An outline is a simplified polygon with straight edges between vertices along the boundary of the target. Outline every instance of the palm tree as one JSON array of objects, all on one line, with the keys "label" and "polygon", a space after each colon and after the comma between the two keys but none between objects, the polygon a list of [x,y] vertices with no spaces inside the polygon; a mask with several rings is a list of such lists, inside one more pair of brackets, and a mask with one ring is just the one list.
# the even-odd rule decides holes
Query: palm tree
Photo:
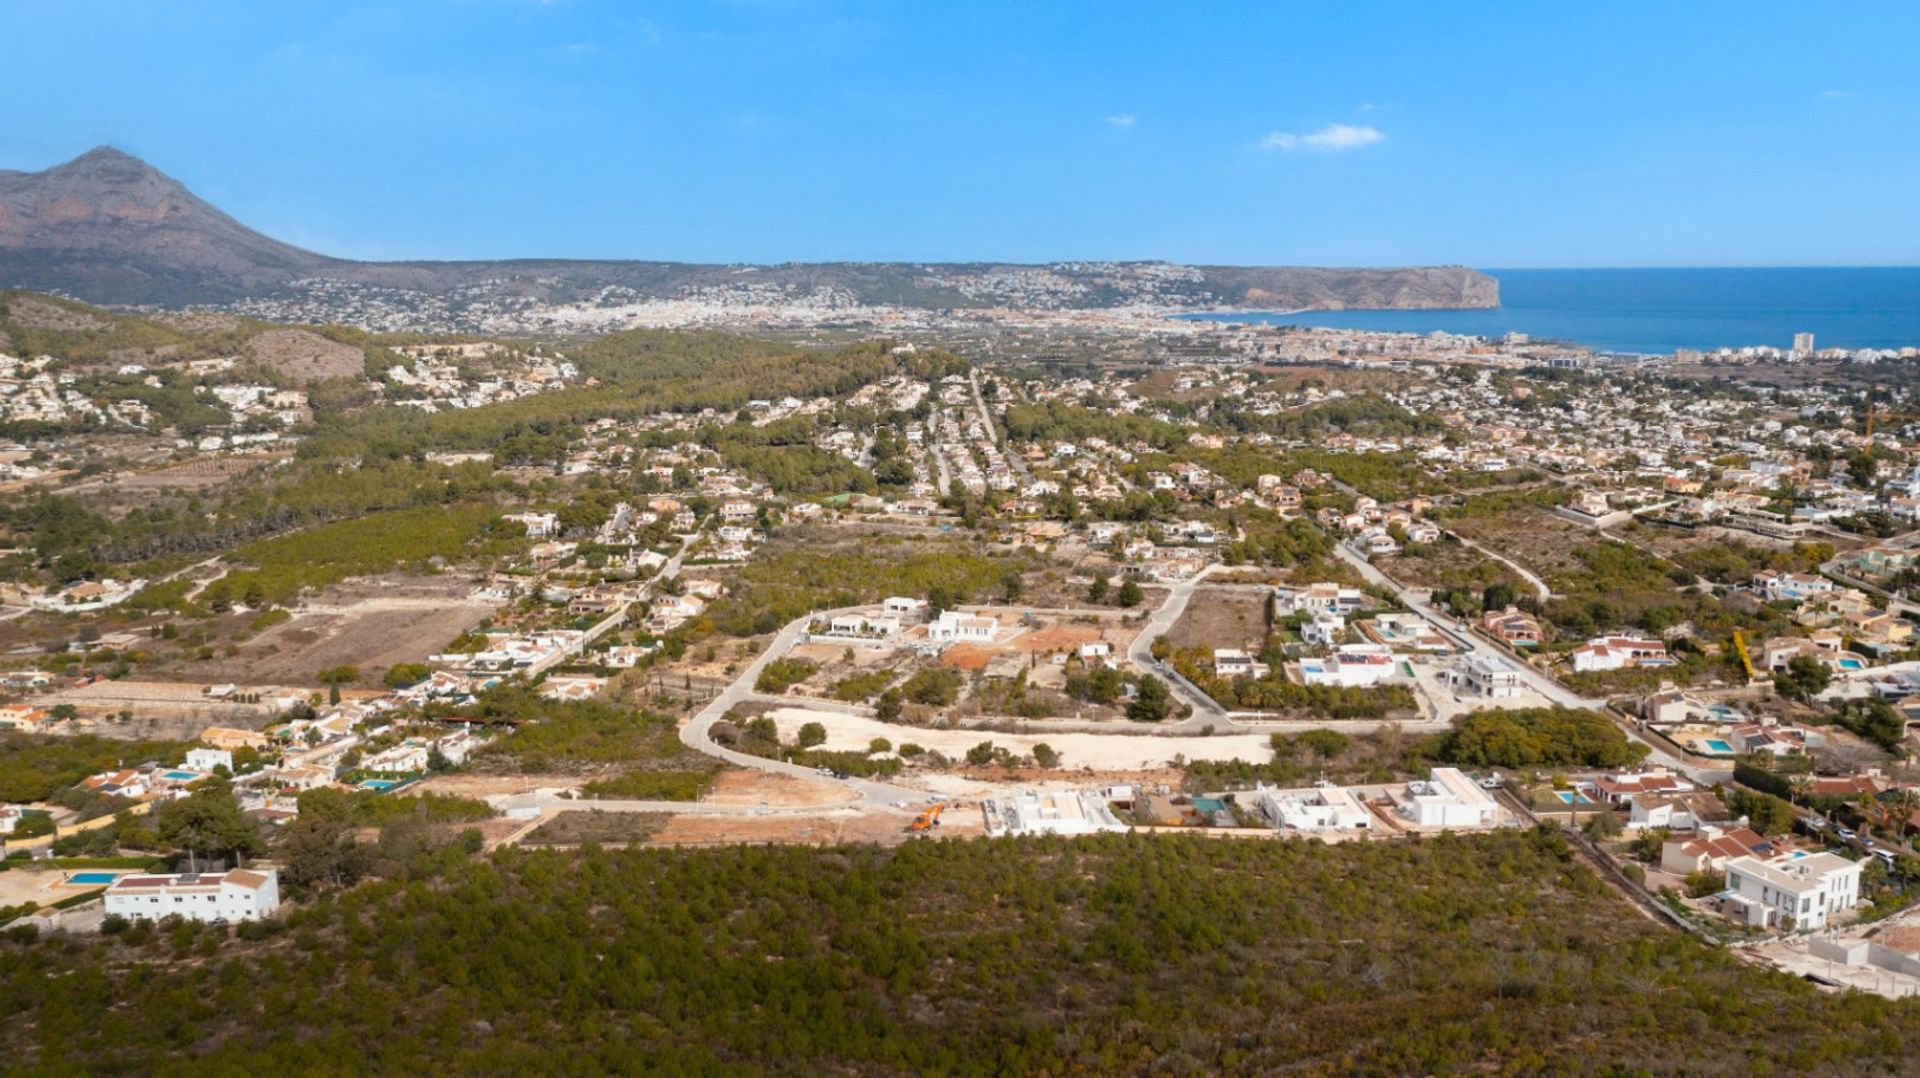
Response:
[{"label": "palm tree", "polygon": [[1863,843],[1871,844],[1871,833],[1875,818],[1873,814],[1879,807],[1878,803],[1869,795],[1862,793],[1855,800],[1856,807],[1861,818],[1859,833]]},{"label": "palm tree", "polygon": [[1910,786],[1898,787],[1889,793],[1884,803],[1891,811],[1895,820],[1894,830],[1896,838],[1904,838],[1910,822],[1916,812],[1920,810],[1920,789]]},{"label": "palm tree", "polygon": [[1805,805],[1810,797],[1813,789],[1813,781],[1810,773],[1802,772],[1792,776],[1789,780],[1790,800],[1797,804]]}]

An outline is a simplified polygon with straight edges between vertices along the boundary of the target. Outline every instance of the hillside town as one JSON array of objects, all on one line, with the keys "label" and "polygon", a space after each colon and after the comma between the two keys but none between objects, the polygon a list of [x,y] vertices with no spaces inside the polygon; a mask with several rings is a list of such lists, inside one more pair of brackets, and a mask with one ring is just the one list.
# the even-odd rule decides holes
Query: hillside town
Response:
[{"label": "hillside town", "polygon": [[[226,925],[275,920],[349,869],[315,861],[313,834],[351,844],[347,820],[470,831],[478,847],[807,841],[1191,831],[1319,843],[1411,843],[1423,835],[1557,828],[1630,903],[1754,961],[1902,994],[1920,985],[1904,924],[1920,891],[1920,785],[1910,729],[1920,718],[1920,646],[1914,630],[1920,463],[1903,383],[1687,381],[1667,362],[1598,357],[1525,341],[1183,325],[1188,356],[1147,365],[1085,360],[1041,375],[1027,359],[972,362],[912,335],[827,351],[734,391],[628,373],[606,350],[447,336],[367,345],[352,411],[334,412],[337,389],[278,375],[248,357],[100,364],[52,355],[12,363],[14,510],[0,620],[7,655],[0,738],[49,762],[6,788],[7,916],[56,931],[174,918]],[[1727,366],[1865,361],[1812,352],[1695,358]],[[297,508],[262,528],[257,491]],[[225,820],[212,839],[182,821]]]}]

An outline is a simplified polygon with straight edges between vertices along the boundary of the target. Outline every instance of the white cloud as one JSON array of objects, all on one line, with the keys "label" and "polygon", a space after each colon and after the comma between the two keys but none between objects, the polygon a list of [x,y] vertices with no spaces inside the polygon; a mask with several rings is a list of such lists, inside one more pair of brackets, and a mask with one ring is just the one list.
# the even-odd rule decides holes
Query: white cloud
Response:
[{"label": "white cloud", "polygon": [[1850,98],[1854,96],[1852,91],[1839,89],[1829,89],[1819,92],[1818,98],[1825,100],[1836,100]]},{"label": "white cloud", "polygon": [[1375,128],[1365,125],[1353,125],[1332,122],[1318,130],[1304,134],[1276,131],[1262,139],[1260,145],[1262,149],[1288,151],[1342,152],[1361,148],[1384,141],[1387,137]]},{"label": "white cloud", "polygon": [[1133,115],[1124,113],[1107,116],[1106,122],[1111,125],[1122,128],[1129,128],[1135,124],[1136,119]]}]

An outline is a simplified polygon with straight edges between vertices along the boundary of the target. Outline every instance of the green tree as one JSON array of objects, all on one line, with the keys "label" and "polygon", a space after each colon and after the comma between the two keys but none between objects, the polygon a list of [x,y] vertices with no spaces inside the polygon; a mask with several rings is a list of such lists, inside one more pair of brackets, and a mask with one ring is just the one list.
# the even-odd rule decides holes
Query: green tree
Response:
[{"label": "green tree", "polygon": [[162,841],[189,854],[190,864],[196,866],[200,856],[244,858],[261,854],[265,847],[259,821],[242,810],[229,787],[220,782],[210,782],[183,798],[166,802],[160,807],[157,834]]},{"label": "green tree", "polygon": [[1322,760],[1330,760],[1345,752],[1350,741],[1345,735],[1330,729],[1315,729],[1301,732],[1295,739],[1298,743],[1306,747]]},{"label": "green tree", "polygon": [[797,744],[802,748],[812,748],[824,744],[827,739],[827,732],[823,724],[816,722],[808,722],[801,726],[797,734]]},{"label": "green tree", "polygon": [[1106,599],[1109,591],[1109,581],[1105,575],[1094,575],[1088,587],[1088,595],[1089,601],[1095,604],[1103,603]]},{"label": "green tree", "polygon": [[384,683],[390,688],[403,688],[425,680],[432,675],[432,668],[424,663],[399,663],[389,668],[384,676]]},{"label": "green tree", "polygon": [[366,871],[367,852],[354,841],[346,820],[328,813],[304,811],[281,831],[275,849],[288,882],[296,886],[345,885],[352,883]]},{"label": "green tree", "polygon": [[1036,743],[1033,748],[1032,753],[1036,765],[1045,769],[1052,769],[1058,767],[1060,762],[1060,754],[1049,745],[1045,743]]},{"label": "green tree", "polygon": [[1024,593],[1024,584],[1022,576],[1018,571],[1009,571],[1002,577],[1001,584],[1002,595],[1006,604],[1010,605],[1018,603]]},{"label": "green tree", "polygon": [[1799,655],[1790,659],[1786,670],[1775,673],[1773,680],[1776,691],[1793,699],[1805,701],[1825,690],[1831,682],[1831,670],[1820,659],[1807,655]]},{"label": "green tree", "polygon": [[1167,718],[1170,711],[1170,697],[1166,684],[1155,677],[1141,677],[1137,685],[1134,699],[1128,704],[1127,713],[1129,719],[1139,722],[1159,722]]},{"label": "green tree", "polygon": [[1138,606],[1144,599],[1144,593],[1138,582],[1132,578],[1128,578],[1121,584],[1116,598],[1119,605],[1129,609]]}]

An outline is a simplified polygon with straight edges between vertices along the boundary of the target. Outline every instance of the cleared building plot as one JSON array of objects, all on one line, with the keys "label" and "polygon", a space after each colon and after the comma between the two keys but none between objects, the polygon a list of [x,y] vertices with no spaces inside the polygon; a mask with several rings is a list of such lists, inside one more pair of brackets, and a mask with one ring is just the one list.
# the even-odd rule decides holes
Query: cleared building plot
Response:
[{"label": "cleared building plot", "polygon": [[1262,589],[1242,587],[1230,588],[1210,587],[1204,584],[1196,588],[1185,610],[1167,634],[1170,642],[1176,647],[1236,648],[1258,650],[1267,635],[1267,609],[1271,594]]},{"label": "cleared building plot", "polygon": [[826,750],[865,751],[874,738],[885,738],[895,745],[911,743],[956,759],[985,740],[1020,754],[1030,754],[1035,745],[1045,743],[1059,753],[1066,769],[1090,768],[1099,771],[1140,771],[1168,766],[1177,754],[1191,760],[1265,759],[1272,753],[1268,734],[1224,734],[1212,736],[1169,736],[1146,734],[1103,734],[1068,732],[1005,733],[968,729],[935,729],[885,723],[873,718],[822,709],[779,707],[769,712],[785,741],[795,739],[801,726],[818,721],[827,732]]},{"label": "cleared building plot", "polygon": [[397,582],[351,582],[331,588],[295,610],[292,619],[269,628],[240,645],[237,654],[194,665],[195,675],[231,680],[308,680],[318,670],[353,664],[373,683],[392,665],[422,661],[497,611],[497,604],[471,599],[472,582],[461,577]]},{"label": "cleared building plot", "polygon": [[[167,682],[104,679],[37,700],[45,709],[68,703],[77,711],[76,732],[101,732],[111,736],[158,735],[192,738],[211,725],[251,730],[260,730],[291,703],[307,698],[312,690],[296,687],[209,685],[203,683]],[[132,716],[130,722],[119,719],[123,712]]]}]

